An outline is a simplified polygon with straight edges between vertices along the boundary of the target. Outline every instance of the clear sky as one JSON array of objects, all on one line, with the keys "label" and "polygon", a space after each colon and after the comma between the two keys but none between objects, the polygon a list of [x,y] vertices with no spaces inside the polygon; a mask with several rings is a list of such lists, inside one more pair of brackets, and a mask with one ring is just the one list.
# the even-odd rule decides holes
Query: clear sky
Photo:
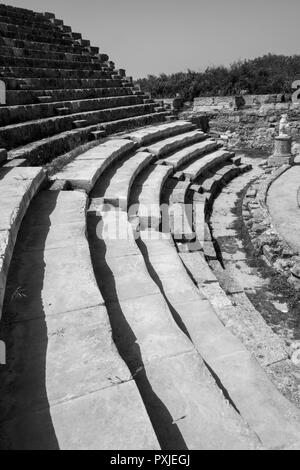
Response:
[{"label": "clear sky", "polygon": [[148,74],[171,73],[190,69],[199,71],[210,65],[227,65],[239,59],[253,58],[268,52],[288,55],[300,53],[300,0],[19,0],[6,0],[6,4],[39,11],[49,11],[54,13],[76,32],[82,32],[83,38],[91,40],[92,45],[99,46],[102,52],[106,52],[119,68],[125,68],[128,74],[138,79]]}]

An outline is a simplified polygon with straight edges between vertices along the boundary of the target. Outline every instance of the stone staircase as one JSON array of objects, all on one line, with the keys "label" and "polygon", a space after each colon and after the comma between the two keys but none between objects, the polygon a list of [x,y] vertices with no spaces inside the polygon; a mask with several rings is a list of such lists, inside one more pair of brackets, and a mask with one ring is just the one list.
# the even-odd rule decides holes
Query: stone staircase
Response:
[{"label": "stone staircase", "polygon": [[[227,182],[250,169],[233,153],[225,150],[189,121],[165,122],[166,112],[156,113],[152,103],[140,103],[145,99],[141,92],[135,93],[130,82],[124,83],[123,70],[116,75],[113,65],[87,42],[50,14],[41,14],[0,5],[0,30],[3,34],[2,48],[12,48],[8,59],[16,62],[11,70],[25,70],[28,89],[10,89],[8,95],[8,105],[0,108],[1,138],[6,142],[9,160],[0,169],[0,337],[7,346],[7,366],[0,368],[0,449],[36,449],[181,450],[278,449],[299,448],[300,411],[281,394],[267,376],[257,358],[236,333],[226,316],[233,305],[213,274],[207,262],[218,258],[207,222],[215,197]],[[68,67],[60,67],[59,86],[70,85],[69,70],[82,70],[74,64],[86,64],[84,76],[90,71],[111,75],[105,78],[78,78],[81,85],[85,79],[91,88],[53,88],[49,91],[32,89],[38,82],[48,84],[50,75],[30,77],[27,61],[38,61],[37,70],[43,69],[38,44],[42,39],[49,48],[48,69],[54,71],[53,62],[68,63]],[[73,151],[72,160],[50,175],[42,167],[49,159]],[[90,80],[109,80],[108,86],[94,88]],[[91,135],[99,132],[102,138],[90,143]],[[104,136],[103,126],[107,133],[119,132],[114,136]],[[25,166],[18,166],[20,159],[25,159]],[[16,78],[15,87],[22,86]]]},{"label": "stone staircase", "polygon": [[124,70],[116,70],[115,65],[106,54],[99,53],[99,48],[91,46],[89,41],[83,39],[79,33],[75,33],[52,15],[38,13],[2,5],[0,13],[0,79],[6,84],[6,104],[0,107],[0,148],[6,149],[8,160],[20,160],[19,164],[35,166],[42,165],[92,140],[100,140],[106,134],[163,121],[168,114],[165,109],[161,110],[149,96],[134,88],[131,77],[126,77]]}]

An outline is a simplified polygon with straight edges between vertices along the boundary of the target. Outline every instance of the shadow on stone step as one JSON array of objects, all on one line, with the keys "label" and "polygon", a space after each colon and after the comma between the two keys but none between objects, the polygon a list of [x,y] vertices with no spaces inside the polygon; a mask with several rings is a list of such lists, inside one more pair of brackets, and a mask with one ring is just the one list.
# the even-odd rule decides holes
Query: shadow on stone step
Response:
[{"label": "shadow on stone step", "polygon": [[[24,242],[35,224],[33,215],[34,209],[30,207],[21,226],[17,240],[8,276],[4,305],[3,316],[0,327],[1,338],[5,341],[7,352],[7,365],[0,368],[0,449],[25,450],[58,450],[59,446],[51,416],[46,384],[46,363],[48,340],[48,334],[42,298],[45,268],[44,257],[44,249],[50,226],[50,215],[56,204],[57,199],[53,198],[47,214],[43,213],[43,223],[40,227],[39,235],[40,249],[34,252],[35,262],[35,267],[31,263],[30,253],[24,248]],[[38,264],[38,273],[34,272]]]},{"label": "shadow on stone step", "polygon": [[[113,339],[116,346],[121,357],[127,365],[138,388],[162,450],[187,450],[186,444],[178,427],[174,422],[170,412],[154,391],[148,379],[140,348],[138,341],[123,312],[119,300],[113,273],[105,260],[106,250],[105,245],[105,241],[98,238],[96,233],[98,224],[100,219],[96,212],[89,212],[88,217],[88,235],[94,271],[99,288],[102,292],[106,305],[112,328]],[[107,297],[105,291],[109,291],[109,300]],[[107,287],[103,290],[103,283]]]}]

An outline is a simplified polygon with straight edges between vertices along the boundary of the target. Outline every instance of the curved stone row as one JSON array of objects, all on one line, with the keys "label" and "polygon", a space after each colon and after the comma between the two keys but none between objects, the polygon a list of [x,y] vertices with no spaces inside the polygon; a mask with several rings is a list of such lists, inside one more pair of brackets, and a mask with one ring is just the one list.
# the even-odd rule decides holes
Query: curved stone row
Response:
[{"label": "curved stone row", "polygon": [[[264,174],[252,184],[248,190],[244,200],[243,209],[243,215],[248,232],[255,251],[258,256],[262,256],[265,261],[288,279],[290,283],[296,286],[299,285],[297,274],[299,271],[299,246],[297,246],[297,217],[293,214],[297,213],[298,166],[292,168],[289,164],[281,167],[270,174]],[[280,204],[283,208],[278,211],[277,200],[279,192],[281,197]]]},{"label": "curved stone row", "polygon": [[1,449],[50,449],[81,450],[114,449],[159,449],[159,445],[136,386],[128,369],[118,354],[112,340],[111,329],[103,298],[95,282],[86,235],[86,217],[87,197],[82,191],[60,192],[45,190],[36,196],[24,220],[14,255],[6,295],[4,314],[1,327],[1,336],[6,343],[10,370],[2,369],[0,375],[1,413]]}]

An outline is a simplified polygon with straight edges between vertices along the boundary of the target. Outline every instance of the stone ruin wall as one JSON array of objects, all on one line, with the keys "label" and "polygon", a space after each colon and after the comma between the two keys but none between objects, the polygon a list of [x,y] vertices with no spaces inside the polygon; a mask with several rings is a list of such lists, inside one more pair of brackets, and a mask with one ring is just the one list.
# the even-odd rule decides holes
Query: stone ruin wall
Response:
[{"label": "stone ruin wall", "polygon": [[275,136],[278,135],[279,123],[282,114],[288,114],[288,118],[291,126],[291,133],[295,143],[300,142],[300,104],[290,102],[281,102],[282,95],[245,95],[243,97],[246,103],[241,110],[236,110],[235,101],[235,97],[210,97],[198,98],[194,99],[193,116],[204,115],[208,117],[210,125],[210,130],[220,133],[230,148],[256,150],[262,150],[268,152],[272,150]]},{"label": "stone ruin wall", "polygon": [[[198,112],[217,110],[234,110],[240,106],[244,109],[251,108],[261,108],[266,106],[269,107],[269,106],[273,107],[284,102],[289,100],[291,97],[283,94],[250,95],[236,96],[222,96],[200,97],[194,99],[193,106],[193,111]],[[238,105],[238,104],[240,100],[244,100],[244,106]]]}]

